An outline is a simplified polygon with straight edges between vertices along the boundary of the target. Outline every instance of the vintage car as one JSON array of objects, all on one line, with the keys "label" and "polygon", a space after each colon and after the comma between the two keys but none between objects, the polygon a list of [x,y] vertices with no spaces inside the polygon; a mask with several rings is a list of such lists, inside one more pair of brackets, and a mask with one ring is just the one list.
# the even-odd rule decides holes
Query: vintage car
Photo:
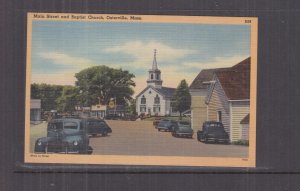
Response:
[{"label": "vintage car", "polygon": [[173,127],[176,123],[176,121],[168,119],[164,119],[160,120],[156,127],[158,131],[162,131],[160,130],[167,131],[173,131]]},{"label": "vintage car", "polygon": [[229,143],[230,142],[228,133],[226,132],[222,123],[220,122],[210,121],[206,121],[208,122],[204,122],[202,127],[202,131],[199,130],[197,133],[197,137],[198,141],[200,141],[206,143],[212,142],[217,143],[221,142],[225,143]]},{"label": "vintage car", "polygon": [[153,125],[156,129],[158,124],[161,120],[161,119],[162,118],[156,117],[153,122]]},{"label": "vintage car", "polygon": [[173,128],[172,135],[175,137],[187,137],[192,138],[194,133],[190,123],[185,121],[180,121],[176,122],[173,126]]},{"label": "vintage car", "polygon": [[86,119],[87,132],[89,135],[96,136],[99,134],[101,134],[102,136],[106,136],[109,134],[107,133],[112,133],[112,130],[107,124],[104,120],[100,119],[96,119],[90,118],[91,119]]},{"label": "vintage car", "polygon": [[47,137],[43,137],[36,140],[34,152],[37,153],[46,153],[50,152],[61,153],[61,152],[65,153],[69,153],[92,154],[92,149],[89,145],[89,139],[88,135],[86,131],[86,125],[84,121],[80,119],[63,118],[61,119],[54,119],[49,122],[47,128]]}]

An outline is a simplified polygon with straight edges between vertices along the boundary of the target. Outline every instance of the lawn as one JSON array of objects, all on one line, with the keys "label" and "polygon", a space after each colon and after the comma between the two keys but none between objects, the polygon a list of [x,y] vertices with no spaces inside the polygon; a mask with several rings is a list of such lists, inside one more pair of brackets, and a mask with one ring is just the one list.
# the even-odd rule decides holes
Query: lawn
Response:
[{"label": "lawn", "polygon": [[43,137],[45,137],[47,134],[47,122],[44,122],[36,125],[32,124],[30,126],[30,152],[34,153],[34,148],[35,142],[38,138]]}]

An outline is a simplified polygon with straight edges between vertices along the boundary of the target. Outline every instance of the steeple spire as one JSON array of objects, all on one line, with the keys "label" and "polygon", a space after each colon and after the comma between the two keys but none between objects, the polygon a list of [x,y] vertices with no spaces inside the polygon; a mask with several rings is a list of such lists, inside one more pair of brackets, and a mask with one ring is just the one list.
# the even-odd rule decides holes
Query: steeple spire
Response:
[{"label": "steeple spire", "polygon": [[161,72],[158,68],[156,58],[156,49],[154,49],[154,56],[152,65],[152,69],[149,70],[148,73],[149,71],[149,76],[147,82],[148,86],[153,86],[155,88],[160,88],[162,87]]},{"label": "steeple spire", "polygon": [[154,55],[152,67],[152,70],[157,70],[158,69],[157,65],[156,56],[156,51],[158,50],[154,49]]}]

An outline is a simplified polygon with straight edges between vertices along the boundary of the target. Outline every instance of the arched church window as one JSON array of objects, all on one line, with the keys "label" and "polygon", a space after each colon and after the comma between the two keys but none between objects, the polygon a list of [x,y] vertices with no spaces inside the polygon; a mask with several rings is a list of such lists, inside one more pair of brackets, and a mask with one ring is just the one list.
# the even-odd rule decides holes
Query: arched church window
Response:
[{"label": "arched church window", "polygon": [[156,95],[156,97],[154,99],[154,104],[160,104],[160,99],[158,95]]},{"label": "arched church window", "polygon": [[151,74],[151,79],[153,79],[153,74]]},{"label": "arched church window", "polygon": [[146,99],[144,95],[143,95],[141,99],[141,104],[146,104]]}]

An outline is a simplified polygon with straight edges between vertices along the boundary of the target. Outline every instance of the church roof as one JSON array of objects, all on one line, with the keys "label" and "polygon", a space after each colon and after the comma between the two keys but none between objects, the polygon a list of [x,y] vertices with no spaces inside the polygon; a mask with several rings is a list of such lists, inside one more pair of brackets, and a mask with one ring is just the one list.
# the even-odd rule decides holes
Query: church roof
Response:
[{"label": "church roof", "polygon": [[167,97],[172,97],[174,94],[176,89],[174,88],[167,87],[163,87],[161,88],[160,88],[155,89],[161,93],[161,94]]},{"label": "church roof", "polygon": [[148,86],[140,92],[136,97],[139,97],[140,96],[150,88],[152,89],[161,95],[165,97],[169,98],[173,96],[176,90],[176,88],[165,87],[157,88],[156,88],[152,86]]}]

